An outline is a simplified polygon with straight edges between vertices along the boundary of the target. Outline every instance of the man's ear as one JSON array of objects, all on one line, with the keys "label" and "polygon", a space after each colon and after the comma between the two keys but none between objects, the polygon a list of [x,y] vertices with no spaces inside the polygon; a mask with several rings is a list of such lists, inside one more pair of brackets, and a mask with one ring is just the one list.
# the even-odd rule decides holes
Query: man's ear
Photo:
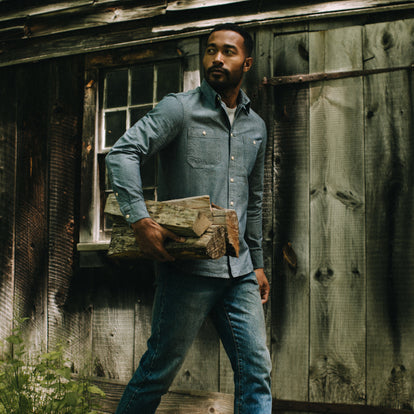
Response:
[{"label": "man's ear", "polygon": [[248,72],[251,68],[253,63],[253,58],[251,57],[249,57],[245,59],[243,66],[243,70],[244,72]]}]

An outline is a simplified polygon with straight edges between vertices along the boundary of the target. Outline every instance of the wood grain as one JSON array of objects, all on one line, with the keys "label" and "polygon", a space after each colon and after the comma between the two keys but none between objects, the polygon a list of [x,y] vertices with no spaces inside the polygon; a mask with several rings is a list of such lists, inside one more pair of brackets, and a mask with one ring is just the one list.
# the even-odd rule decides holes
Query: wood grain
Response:
[{"label": "wood grain", "polygon": [[[282,24],[338,17],[358,15],[367,15],[371,13],[390,12],[404,10],[412,11],[413,5],[411,1],[403,1],[396,3],[385,0],[351,0],[338,2],[334,1],[289,7],[282,7],[277,10],[273,10],[248,14],[235,14],[233,9],[225,15],[215,18],[200,20],[194,20],[193,15],[184,9],[180,15],[178,12],[170,13],[171,18],[156,20],[152,27],[134,24],[125,21],[118,26],[112,25],[116,30],[107,30],[106,25],[95,27],[91,26],[86,30],[77,30],[66,32],[41,36],[30,39],[12,39],[3,44],[0,60],[0,66],[5,66],[55,57],[86,53],[95,51],[150,43],[161,39],[196,36],[207,33],[213,26],[219,23],[229,22],[259,26],[266,24]],[[53,17],[48,26],[54,26]],[[19,28],[16,33],[22,33]],[[89,21],[94,21],[92,16]],[[41,14],[46,13],[45,9]]]},{"label": "wood grain", "polygon": [[[299,85],[294,87],[274,88],[275,108],[273,126],[275,136],[274,151],[274,164],[275,178],[273,191],[275,215],[275,271],[273,295],[272,358],[274,367],[273,374],[273,388],[277,398],[308,401],[309,342],[309,174],[309,87]],[[309,66],[308,59],[309,49],[307,32],[294,34],[281,34],[274,37],[274,74],[307,73]],[[297,259],[288,261],[283,252],[289,244]]]},{"label": "wood grain", "polygon": [[[414,271],[414,220],[412,212],[414,207],[414,178],[413,111],[413,73],[408,71],[389,74],[374,75],[367,78],[365,84],[366,143],[367,241],[367,307],[368,311],[367,328],[367,394],[369,404],[402,409],[414,409],[414,360],[413,356],[414,328],[414,284],[412,276]],[[365,32],[365,59],[368,68],[389,67],[414,62],[412,39],[414,31],[414,19],[367,26]]]},{"label": "wood grain", "polygon": [[[14,256],[14,209],[15,187],[14,179],[16,172],[16,160],[15,156],[16,146],[15,140],[16,130],[16,72],[9,69],[5,69],[0,72],[0,89],[3,94],[3,98],[0,103],[0,209],[0,312],[1,316],[0,321],[0,340],[4,339],[11,334],[13,322],[13,317],[14,297],[13,293],[14,283],[14,268],[13,264]],[[0,355],[1,353],[5,350],[0,350]]]},{"label": "wood grain", "polygon": [[[310,401],[349,403],[362,403],[365,399],[365,257],[364,251],[365,231],[364,198],[364,146],[362,78],[353,78],[315,84],[310,90],[310,168],[311,220],[310,224],[311,252],[310,260],[311,278],[310,307],[311,317],[310,340]],[[362,67],[362,43],[360,26],[310,34],[310,72],[358,69]]]},{"label": "wood grain", "polygon": [[52,351],[58,343],[64,345],[65,357],[72,362],[72,372],[84,374],[91,372],[91,307],[83,301],[75,297],[74,278],[76,266],[75,257],[76,242],[79,230],[78,210],[79,161],[81,150],[81,129],[84,66],[82,57],[60,59],[50,62],[49,95],[49,148],[49,225],[48,298],[47,308],[48,322],[48,349]]},{"label": "wood grain", "polygon": [[84,87],[84,110],[82,130],[81,170],[80,195],[80,221],[79,242],[95,242],[97,231],[94,216],[97,212],[94,207],[95,196],[94,189],[95,136],[96,116],[96,105],[98,82],[98,71],[94,69],[85,70]]},{"label": "wood grain", "polygon": [[135,315],[134,302],[135,304],[134,290],[131,285],[131,290],[119,289],[114,280],[108,283],[103,283],[97,288],[96,297],[93,303],[92,332],[92,347],[94,370],[94,375],[111,379],[122,380],[126,382],[130,379],[134,370],[133,363],[134,359],[134,337]]},{"label": "wood grain", "polygon": [[18,85],[17,129],[16,133],[17,157],[16,189],[15,258],[14,262],[15,270],[14,298],[17,317],[28,317],[25,333],[30,353],[34,350],[45,350],[47,345],[47,302],[46,298],[48,247],[48,211],[47,207],[48,193],[48,157],[47,140],[48,88],[49,66],[47,61],[18,68],[16,75],[16,85]]}]

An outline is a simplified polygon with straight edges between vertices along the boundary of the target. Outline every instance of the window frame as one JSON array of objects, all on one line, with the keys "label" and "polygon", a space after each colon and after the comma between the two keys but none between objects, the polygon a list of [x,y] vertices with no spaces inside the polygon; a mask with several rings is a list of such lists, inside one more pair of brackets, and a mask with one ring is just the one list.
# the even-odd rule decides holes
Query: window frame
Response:
[{"label": "window frame", "polygon": [[[78,251],[93,251],[106,250],[109,245],[108,234],[101,238],[101,219],[104,207],[101,202],[101,191],[99,183],[99,168],[98,157],[108,152],[109,148],[101,147],[103,127],[103,113],[100,107],[102,87],[102,74],[111,70],[119,68],[130,68],[134,66],[149,64],[159,65],[167,61],[181,61],[181,90],[184,91],[192,89],[200,85],[200,42],[198,38],[184,39],[119,49],[86,55],[85,59],[84,108],[82,142],[81,178],[80,199],[80,226]],[[153,98],[153,107],[156,103]]]}]

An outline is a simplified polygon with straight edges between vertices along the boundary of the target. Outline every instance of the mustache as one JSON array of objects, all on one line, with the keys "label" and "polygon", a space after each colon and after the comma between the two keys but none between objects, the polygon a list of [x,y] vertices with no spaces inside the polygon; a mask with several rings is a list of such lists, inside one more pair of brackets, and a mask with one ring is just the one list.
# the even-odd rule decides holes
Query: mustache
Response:
[{"label": "mustache", "polygon": [[213,66],[207,69],[207,73],[209,74],[214,71],[218,71],[224,73],[224,74],[228,74],[229,72],[228,70],[223,68],[219,66]]}]

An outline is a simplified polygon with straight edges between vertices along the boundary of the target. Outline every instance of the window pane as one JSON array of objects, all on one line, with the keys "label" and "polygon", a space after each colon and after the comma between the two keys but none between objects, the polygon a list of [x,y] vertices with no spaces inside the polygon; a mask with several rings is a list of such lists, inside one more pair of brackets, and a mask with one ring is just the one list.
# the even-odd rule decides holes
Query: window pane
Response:
[{"label": "window pane", "polygon": [[174,63],[167,63],[158,65],[157,70],[157,90],[156,97],[157,101],[161,100],[166,94],[171,93],[179,92],[180,86],[180,69],[181,67],[179,61]]},{"label": "window pane", "polygon": [[155,196],[156,190],[152,188],[153,189],[144,189],[143,191],[144,199],[147,200],[155,200]]},{"label": "window pane", "polygon": [[109,108],[125,106],[127,105],[128,95],[128,70],[120,70],[114,71],[107,73],[106,78],[106,107]]},{"label": "window pane", "polygon": [[141,175],[142,179],[143,187],[150,187],[155,186],[156,182],[155,183],[156,171],[156,156],[153,156],[147,160],[143,165],[141,168]]},{"label": "window pane", "polygon": [[152,109],[152,105],[148,106],[147,106],[136,108],[132,108],[130,111],[130,118],[131,126],[133,125],[147,113]]},{"label": "window pane", "polygon": [[113,146],[116,141],[123,135],[126,129],[126,111],[118,111],[114,112],[105,112],[105,147],[109,147]]},{"label": "window pane", "polygon": [[131,79],[132,83],[131,88],[131,104],[133,105],[149,103],[153,103],[153,65],[149,66],[142,66],[136,67],[131,70]]}]

